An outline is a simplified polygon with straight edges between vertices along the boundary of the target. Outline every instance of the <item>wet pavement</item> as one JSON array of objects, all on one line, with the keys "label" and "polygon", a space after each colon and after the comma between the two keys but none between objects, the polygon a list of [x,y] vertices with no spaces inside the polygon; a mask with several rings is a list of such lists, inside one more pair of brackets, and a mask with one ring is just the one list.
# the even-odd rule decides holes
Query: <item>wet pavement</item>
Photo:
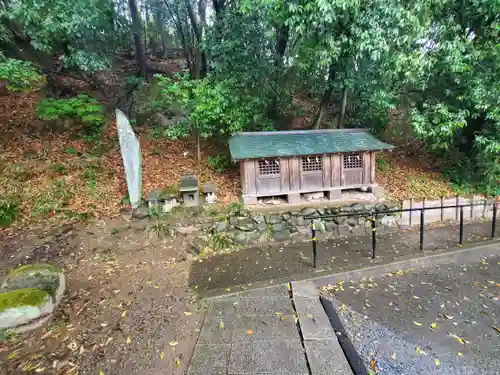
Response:
[{"label": "wet pavement", "polygon": [[[251,248],[215,255],[209,258],[193,262],[190,274],[190,286],[203,296],[211,293],[220,294],[255,287],[257,282],[259,286],[285,283],[292,279],[302,279],[325,273],[334,273],[356,268],[371,266],[388,262],[410,256],[416,256],[421,253],[419,249],[419,229],[378,234],[376,259],[371,259],[372,240],[370,228],[357,236],[341,237],[331,240],[318,242],[318,269],[312,268],[312,247],[310,242],[301,244],[291,244],[279,247]],[[458,225],[433,228],[425,228],[424,251],[431,252],[435,250],[457,247],[459,236]],[[476,222],[464,225],[464,244],[480,242],[491,238],[491,222]],[[500,219],[497,225],[497,235],[500,235]]]},{"label": "wet pavement", "polygon": [[500,257],[493,255],[478,262],[463,264],[458,262],[422,268],[396,271],[380,277],[337,284],[325,288],[334,294],[333,301],[340,319],[349,338],[371,373],[383,375],[451,374],[456,375],[495,375],[500,373]]}]

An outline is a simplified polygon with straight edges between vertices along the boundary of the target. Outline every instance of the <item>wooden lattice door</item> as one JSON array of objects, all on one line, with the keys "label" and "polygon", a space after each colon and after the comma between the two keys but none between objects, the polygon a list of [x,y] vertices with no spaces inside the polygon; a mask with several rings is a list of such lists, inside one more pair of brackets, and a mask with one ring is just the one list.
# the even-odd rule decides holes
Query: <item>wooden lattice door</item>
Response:
[{"label": "wooden lattice door", "polygon": [[359,185],[363,184],[363,155],[360,153],[349,153],[343,155],[343,185],[348,186],[355,185]]}]

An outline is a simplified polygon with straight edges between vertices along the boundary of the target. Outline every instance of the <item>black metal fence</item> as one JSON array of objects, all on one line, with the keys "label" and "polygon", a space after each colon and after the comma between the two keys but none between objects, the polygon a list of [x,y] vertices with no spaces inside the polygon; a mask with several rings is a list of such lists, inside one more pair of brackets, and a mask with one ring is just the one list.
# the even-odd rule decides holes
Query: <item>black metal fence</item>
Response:
[{"label": "black metal fence", "polygon": [[494,239],[496,234],[496,227],[498,208],[500,202],[496,201],[492,203],[477,203],[443,206],[402,209],[396,209],[376,211],[347,213],[316,215],[313,217],[305,217],[306,220],[310,220],[311,226],[311,235],[313,258],[313,267],[317,269],[317,253],[316,222],[321,219],[341,217],[354,217],[358,218],[362,217],[371,221],[372,245],[372,259],[376,257],[377,241],[377,216],[380,215],[410,213],[420,211],[420,222],[419,229],[420,233],[419,240],[419,249],[423,252],[423,247],[425,231],[425,211],[440,209],[459,209],[459,244],[463,245],[464,229],[464,208],[469,208],[473,211],[473,207],[478,206],[486,208],[493,205],[492,210],[493,216],[491,226],[491,238]]}]

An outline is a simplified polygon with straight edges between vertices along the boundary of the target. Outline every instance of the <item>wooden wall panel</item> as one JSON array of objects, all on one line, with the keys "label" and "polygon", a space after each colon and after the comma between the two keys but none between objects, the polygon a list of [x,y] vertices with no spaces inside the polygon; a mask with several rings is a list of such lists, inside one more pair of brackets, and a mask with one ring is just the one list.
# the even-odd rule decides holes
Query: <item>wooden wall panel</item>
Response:
[{"label": "wooden wall panel", "polygon": [[240,174],[241,184],[242,194],[247,194],[247,189],[248,189],[246,181],[245,162],[246,161],[241,161],[239,162],[240,166]]},{"label": "wooden wall panel", "polygon": [[374,151],[370,153],[371,155],[371,184],[375,184],[376,182],[376,152]]},{"label": "wooden wall panel", "polygon": [[282,192],[286,192],[290,191],[290,177],[289,158],[280,158],[279,163],[280,161],[281,185],[281,190]]},{"label": "wooden wall panel", "polygon": [[289,174],[290,180],[290,191],[298,191],[300,188],[300,169],[299,158],[297,157],[292,157],[288,159]]},{"label": "wooden wall panel", "polygon": [[370,152],[364,152],[362,156],[363,160],[363,184],[370,184],[371,182],[371,157]]},{"label": "wooden wall panel", "polygon": [[246,194],[252,194],[252,195],[256,194],[256,177],[257,175],[256,164],[255,160],[245,160],[245,168],[244,166],[245,172],[245,180],[247,188],[247,190]]},{"label": "wooden wall panel", "polygon": [[323,187],[327,188],[331,187],[332,179],[332,174],[331,159],[330,155],[323,155],[322,159],[323,163],[322,167],[323,175]]},{"label": "wooden wall panel", "polygon": [[341,167],[341,155],[339,154],[331,154],[330,156],[331,160],[332,182],[331,182],[333,187],[342,185],[341,184],[341,180],[342,182],[341,175],[342,172]]}]

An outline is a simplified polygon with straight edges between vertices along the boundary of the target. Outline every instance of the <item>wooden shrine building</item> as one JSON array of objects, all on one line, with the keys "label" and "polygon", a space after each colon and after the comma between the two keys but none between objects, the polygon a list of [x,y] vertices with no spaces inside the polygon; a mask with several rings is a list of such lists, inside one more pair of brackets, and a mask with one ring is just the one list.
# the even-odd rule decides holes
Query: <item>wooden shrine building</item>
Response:
[{"label": "wooden shrine building", "polygon": [[325,192],[329,200],[339,198],[343,189],[369,189],[376,194],[381,193],[375,178],[375,155],[377,151],[393,149],[393,146],[380,141],[365,129],[340,129],[332,130],[282,131],[270,132],[240,132],[230,138],[229,144],[232,160],[240,162],[240,168],[243,199],[245,204],[256,204],[259,197],[281,196],[286,195],[290,204],[297,204],[301,202],[301,193]]}]

